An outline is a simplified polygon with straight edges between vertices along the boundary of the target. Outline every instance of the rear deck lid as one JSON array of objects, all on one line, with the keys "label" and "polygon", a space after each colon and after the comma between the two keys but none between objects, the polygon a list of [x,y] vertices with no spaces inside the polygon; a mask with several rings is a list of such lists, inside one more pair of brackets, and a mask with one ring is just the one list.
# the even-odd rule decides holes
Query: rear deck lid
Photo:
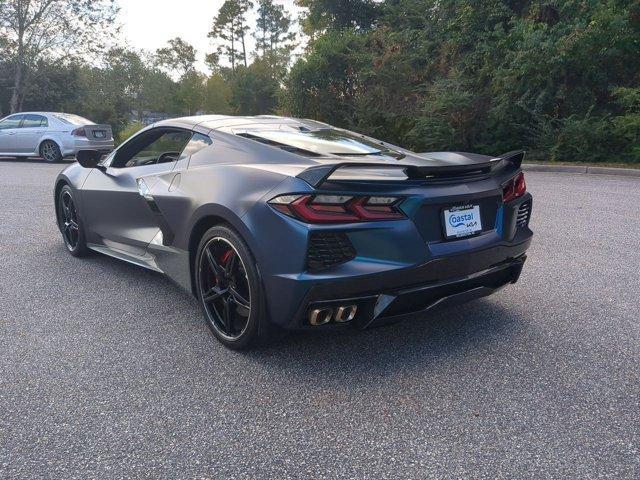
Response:
[{"label": "rear deck lid", "polygon": [[92,124],[84,127],[86,135],[89,140],[96,141],[109,141],[113,139],[112,129],[110,125],[100,125]]}]

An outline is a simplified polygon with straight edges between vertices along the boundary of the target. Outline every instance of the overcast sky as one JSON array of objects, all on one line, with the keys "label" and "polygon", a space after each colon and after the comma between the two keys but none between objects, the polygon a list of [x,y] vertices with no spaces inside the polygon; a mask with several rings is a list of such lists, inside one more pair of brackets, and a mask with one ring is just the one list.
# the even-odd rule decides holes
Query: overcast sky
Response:
[{"label": "overcast sky", "polygon": [[[206,70],[204,63],[205,54],[215,49],[207,35],[211,28],[213,20],[224,0],[120,0],[121,7],[120,20],[123,26],[123,34],[129,44],[134,48],[153,51],[165,45],[169,39],[179,36],[196,47],[199,54],[199,65],[201,70]],[[296,5],[293,0],[276,0],[276,3],[284,5],[286,10],[296,20],[300,10]],[[248,17],[251,27],[255,25],[256,14],[255,9]],[[248,52],[252,51],[255,43],[251,35],[248,39]],[[297,31],[297,22],[294,27]]]}]

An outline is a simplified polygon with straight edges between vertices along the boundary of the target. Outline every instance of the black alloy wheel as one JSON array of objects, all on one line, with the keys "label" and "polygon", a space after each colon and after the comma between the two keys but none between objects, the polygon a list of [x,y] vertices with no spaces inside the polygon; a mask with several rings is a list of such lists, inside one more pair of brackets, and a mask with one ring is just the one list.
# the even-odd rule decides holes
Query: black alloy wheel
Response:
[{"label": "black alloy wheel", "polygon": [[247,246],[237,233],[226,227],[214,227],[206,232],[201,242],[196,259],[197,293],[208,325],[216,337],[226,346],[236,349],[244,348],[257,340],[260,334],[259,325],[263,310],[262,293],[255,262]]},{"label": "black alloy wheel", "polygon": [[71,188],[67,185],[62,188],[60,192],[57,204],[58,211],[57,215],[59,226],[61,232],[66,246],[70,253],[75,256],[81,256],[86,253],[86,244],[83,230],[82,230]]}]

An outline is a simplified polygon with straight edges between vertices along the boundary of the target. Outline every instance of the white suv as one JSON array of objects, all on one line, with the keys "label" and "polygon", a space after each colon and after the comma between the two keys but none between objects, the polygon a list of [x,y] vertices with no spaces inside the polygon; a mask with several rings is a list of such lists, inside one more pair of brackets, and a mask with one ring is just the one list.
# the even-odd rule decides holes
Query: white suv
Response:
[{"label": "white suv", "polygon": [[49,162],[58,162],[68,156],[75,156],[79,150],[97,150],[105,153],[114,150],[114,143],[111,126],[107,125],[98,125],[85,118],[73,114],[41,112],[25,112],[11,115],[0,120],[0,156],[19,157],[31,157],[38,156]]}]

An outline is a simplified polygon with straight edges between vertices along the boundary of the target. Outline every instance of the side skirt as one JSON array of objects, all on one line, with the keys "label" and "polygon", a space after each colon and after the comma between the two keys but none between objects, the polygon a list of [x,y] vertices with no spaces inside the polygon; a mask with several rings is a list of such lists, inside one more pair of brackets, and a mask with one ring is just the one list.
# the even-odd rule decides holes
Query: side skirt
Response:
[{"label": "side skirt", "polygon": [[95,252],[103,254],[147,269],[161,273],[164,273],[157,264],[154,257],[149,255],[139,256],[126,252],[102,245],[88,243],[87,247]]}]

